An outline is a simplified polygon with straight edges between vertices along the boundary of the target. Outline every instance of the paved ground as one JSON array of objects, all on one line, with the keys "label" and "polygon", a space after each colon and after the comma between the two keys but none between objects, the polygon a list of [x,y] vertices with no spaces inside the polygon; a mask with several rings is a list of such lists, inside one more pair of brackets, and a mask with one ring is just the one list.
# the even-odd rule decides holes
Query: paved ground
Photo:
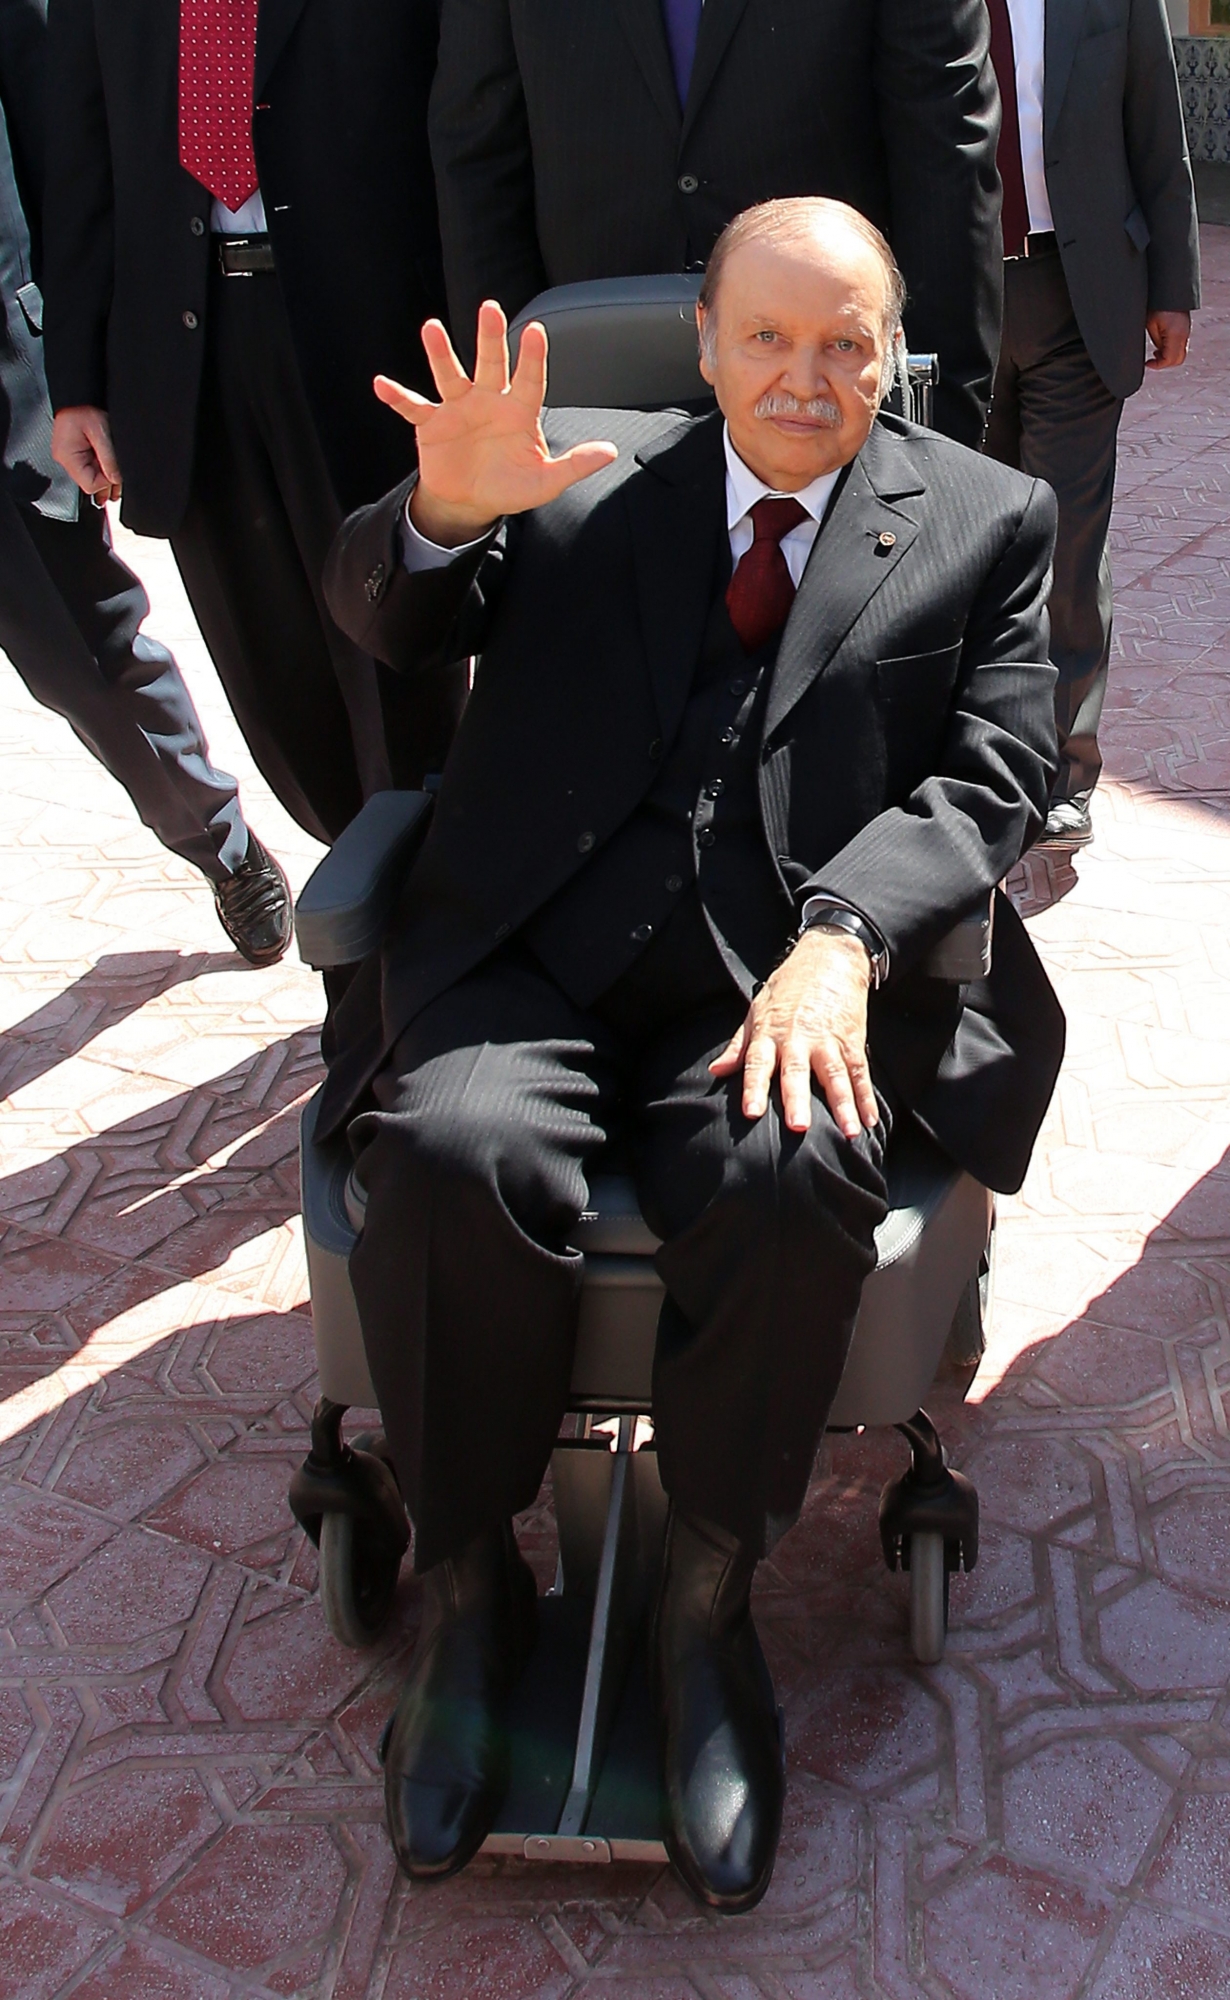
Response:
[{"label": "paved ground", "polygon": [[[312,1346],[296,1213],[295,1110],[315,1080],[316,983],[297,964],[256,975],[225,951],[206,893],[156,847],[63,727],[2,680],[3,1165],[0,1180],[0,1994],[28,2000],[211,2000],[259,1994],[409,2000],[854,2000],[1221,2000],[1230,1988],[1230,1165],[1230,526],[1230,232],[1205,230],[1210,285],[1193,367],[1146,389],[1125,427],[1118,527],[1119,635],[1097,847],[1071,870],[1017,884],[1071,1016],[1071,1057],[1023,1199],[1004,1204],[991,1350],[964,1411],[950,1389],[937,1403],[984,1500],[985,1552],[975,1576],[955,1583],[949,1660],[928,1672],[907,1657],[903,1588],[878,1559],[874,1502],[901,1449],[882,1435],[839,1441],[760,1589],[759,1613],[787,1710],[791,1792],[778,1878],[757,1914],[722,1923],[698,1915],[666,1873],[483,1864],[434,1892],[395,1882],[382,1829],[373,1749],[417,1616],[409,1579],[392,1642],[363,1659],[329,1641],[314,1593],[315,1566],[283,1503],[312,1402]],[[243,772],[253,821],[303,879],[313,857],[249,773],[161,548],[134,550],[206,712],[217,751]]]}]

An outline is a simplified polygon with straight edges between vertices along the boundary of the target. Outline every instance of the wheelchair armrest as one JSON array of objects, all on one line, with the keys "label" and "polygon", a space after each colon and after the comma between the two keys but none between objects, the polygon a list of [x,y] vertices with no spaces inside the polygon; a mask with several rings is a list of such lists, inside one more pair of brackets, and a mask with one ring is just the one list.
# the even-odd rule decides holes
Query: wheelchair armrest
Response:
[{"label": "wheelchair armrest", "polygon": [[928,977],[952,983],[971,983],[986,977],[990,972],[992,959],[993,899],[990,895],[985,904],[962,920],[937,942],[923,963],[922,969]]},{"label": "wheelchair armrest", "polygon": [[321,970],[357,962],[379,947],[396,895],[425,833],[434,796],[426,791],[387,791],[374,794],[316,867],[297,900],[294,927],[301,956],[308,965]]}]

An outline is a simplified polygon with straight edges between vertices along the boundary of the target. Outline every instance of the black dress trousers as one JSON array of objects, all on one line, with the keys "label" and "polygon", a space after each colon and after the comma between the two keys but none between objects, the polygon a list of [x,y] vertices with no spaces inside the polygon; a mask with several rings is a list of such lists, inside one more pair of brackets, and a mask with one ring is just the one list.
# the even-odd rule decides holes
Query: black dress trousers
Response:
[{"label": "black dress trousers", "polygon": [[212,766],[201,722],[172,654],[139,631],[150,605],[142,584],[113,551],[105,516],[84,502],[76,521],[49,519],[0,489],[0,644],[32,695],[62,717],[129,795],[139,815],[164,846],[192,864],[214,883],[225,880],[247,853],[248,836],[234,779]]},{"label": "black dress trousers", "polygon": [[368,1212],[350,1265],[371,1373],[416,1532],[415,1566],[427,1568],[535,1499],[566,1405],[583,1264],[568,1243],[604,1145],[618,1131],[648,1224],[663,1240],[657,1263],[667,1290],[655,1362],[654,1407],[660,1470],[673,1503],[762,1549],[800,1509],[827,1412],[838,1384],[885,1203],[883,1155],[889,1120],[852,1143],[839,1134],[817,1090],[808,1133],[787,1132],[776,1096],[765,1118],[750,1123],[740,1113],[741,1078],[716,1081],[707,1067],[742,1021],[747,1005],[721,961],[693,889],[650,945],[602,998],[584,1009],[569,999],[523,942],[515,940],[427,1007],[402,1036],[374,1087],[378,1107],[351,1126]]},{"label": "black dress trousers", "polygon": [[1103,764],[1096,737],[1105,696],[1111,639],[1113,598],[1107,545],[1114,490],[1117,433],[1123,405],[1106,387],[1089,356],[1074,316],[1060,257],[1056,251],[1039,258],[1006,260],[1002,341],[985,448],[988,455],[1049,483],[1057,494],[1059,514],[1050,615],[1050,657],[1058,672],[1055,709],[1061,759],[1051,803],[1088,799]]},{"label": "black dress trousers", "polygon": [[207,341],[189,505],[171,544],[194,612],[255,763],[293,819],[326,844],[338,836],[369,794],[391,784],[376,666],[334,624],[323,599],[321,576],[341,515],[303,389],[277,274],[226,276],[214,269],[203,336]]}]

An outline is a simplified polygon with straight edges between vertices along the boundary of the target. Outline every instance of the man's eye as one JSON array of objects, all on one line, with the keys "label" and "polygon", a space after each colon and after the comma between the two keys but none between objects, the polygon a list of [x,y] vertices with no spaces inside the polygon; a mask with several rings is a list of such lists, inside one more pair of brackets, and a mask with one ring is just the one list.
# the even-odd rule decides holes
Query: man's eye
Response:
[{"label": "man's eye", "polygon": [[849,338],[840,338],[834,344],[838,351],[846,353],[855,351],[856,342]]},{"label": "man's eye", "polygon": [[770,330],[759,330],[755,336],[756,341],[766,344],[770,344],[776,341],[777,337],[776,333]]}]

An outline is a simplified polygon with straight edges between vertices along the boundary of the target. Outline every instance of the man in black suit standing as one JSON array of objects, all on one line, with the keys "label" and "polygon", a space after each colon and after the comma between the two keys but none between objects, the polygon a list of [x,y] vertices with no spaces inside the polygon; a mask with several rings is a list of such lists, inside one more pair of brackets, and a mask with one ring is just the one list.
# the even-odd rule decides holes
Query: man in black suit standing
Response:
[{"label": "man in black suit standing", "polygon": [[[399,1860],[416,1877],[446,1875],[476,1852],[500,1803],[500,1707],[532,1641],[534,1589],[512,1539],[511,1516],[534,1500],[565,1406],[581,1271],[569,1241],[598,1152],[619,1115],[666,1291],[653,1386],[657,1449],[672,1512],[655,1644],[669,1852],[692,1893],[719,1910],[749,1909],[768,1885],[780,1822],[782,1779],[774,1700],[748,1607],[756,1562],[799,1512],[885,1209],[884,1148],[892,1118],[918,1115],[953,1157],[995,1188],[1018,1186],[1059,1065],[1063,1017],[1018,919],[998,898],[992,975],[961,989],[927,975],[930,947],[990,892],[1041,827],[1055,751],[1043,605],[1055,514],[1050,490],[930,433],[875,416],[899,331],[901,282],[883,237],[844,204],[804,199],[751,210],[718,241],[702,293],[702,358],[720,410],[702,418],[603,412],[611,443],[592,441],[593,412],[542,413],[547,336],[530,326],[510,385],[503,314],[483,306],[472,383],[438,323],[423,332],[442,402],[381,388],[417,428],[422,476],[348,522],[330,565],[329,599],[354,640],[426,680],[477,653],[476,681],[382,963],[383,1057],[351,1134],[368,1208],[351,1269],[369,1363],[426,1575],[423,1631],[387,1744],[385,1801]],[[354,1109],[353,1082],[323,1107],[318,1133]]]},{"label": "man in black suit standing", "polygon": [[212,766],[199,717],[173,656],[139,630],[150,608],[143,586],[114,552],[105,513],[88,504],[51,456],[52,419],[42,361],[42,295],[38,280],[39,225],[45,150],[45,19],[40,0],[0,0],[0,644],[34,698],[58,713],[127,792],[142,819],[167,848],[200,870],[213,887],[218,916],[235,947],[254,965],[272,964],[284,954],[291,939],[291,893],[279,865],[245,824],[234,779]]},{"label": "man in black suit standing", "polygon": [[889,238],[906,281],[908,344],[940,356],[937,428],[974,448],[982,441],[998,339],[1001,272],[994,151],[995,93],[982,0],[665,0],[613,0],[595,7],[568,0],[443,0],[439,64],[431,102],[430,125],[453,327],[468,344],[480,302],[495,298],[512,317],[543,287],[612,276],[700,270],[725,223],[749,205],[771,198],[821,193],[843,199],[875,221]]},{"label": "man in black suit standing", "polygon": [[[344,512],[407,473],[414,459],[407,434],[369,392],[376,367],[419,370],[418,326],[442,299],[435,203],[424,121],[437,40],[435,0],[130,0],[52,0],[49,19],[56,126],[48,161],[46,359],[56,416],[55,455],[87,494],[123,496],[124,521],[140,533],[169,537],[195,613],[255,761],[287,809],[318,840],[333,840],[372,790],[438,765],[463,688],[434,691],[435,712],[383,717],[378,670],[333,624],[320,592],[323,561]],[[404,760],[390,772],[390,744]]]},{"label": "man in black suit standing", "polygon": [[998,158],[1004,186],[1004,329],[986,448],[994,456],[1048,481],[1057,493],[1059,520],[1050,614],[1060,761],[1043,840],[1070,849],[1092,839],[1090,801],[1102,764],[1097,735],[1107,682],[1114,601],[1107,547],[1114,488],[1117,433],[1124,401],[1140,388],[1144,371],[1181,366],[1200,293],[1196,209],[1170,33],[1164,0],[989,0],[994,57],[1004,106]]}]

